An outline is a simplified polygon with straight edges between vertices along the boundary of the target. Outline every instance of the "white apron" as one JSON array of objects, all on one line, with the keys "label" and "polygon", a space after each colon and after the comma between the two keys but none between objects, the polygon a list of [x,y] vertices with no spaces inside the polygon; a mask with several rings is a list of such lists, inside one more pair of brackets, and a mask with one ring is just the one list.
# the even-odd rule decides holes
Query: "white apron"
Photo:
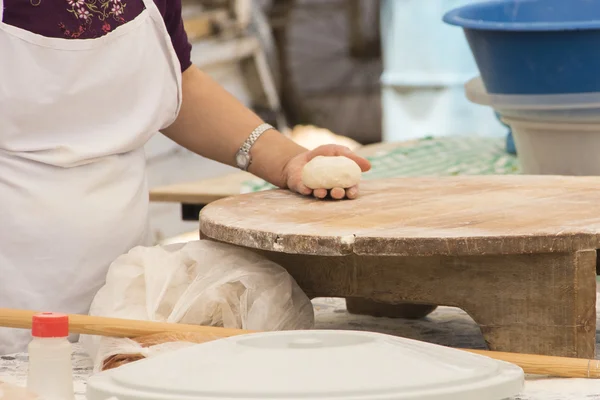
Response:
[{"label": "white apron", "polygon": [[[0,307],[86,314],[94,295],[103,284],[109,263],[138,244],[148,244],[147,212],[149,199],[145,170],[144,144],[159,130],[171,124],[178,114],[181,101],[181,76],[180,65],[159,11],[152,0],[143,0],[146,9],[135,19],[96,39],[66,39],[45,37],[2,23],[3,0],[0,0]],[[30,340],[30,331],[0,328],[0,354],[23,351]]]}]

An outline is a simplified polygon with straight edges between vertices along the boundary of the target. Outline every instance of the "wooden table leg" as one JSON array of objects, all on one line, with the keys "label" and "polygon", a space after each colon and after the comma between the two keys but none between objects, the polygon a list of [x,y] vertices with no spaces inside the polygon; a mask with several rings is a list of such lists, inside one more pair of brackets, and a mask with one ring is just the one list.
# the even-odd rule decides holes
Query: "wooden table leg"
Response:
[{"label": "wooden table leg", "polygon": [[346,299],[346,307],[348,312],[352,314],[375,316],[376,317],[398,318],[411,319],[420,319],[424,318],[435,310],[438,306],[429,305],[404,303],[396,304],[384,303],[361,298],[350,297]]},{"label": "wooden table leg", "polygon": [[478,323],[490,350],[572,357],[595,358],[596,308],[596,250],[569,253],[553,253],[504,256],[500,255],[457,257],[370,257],[354,255],[341,257],[307,256],[262,252],[286,268],[310,297],[344,297],[361,298],[388,304],[411,303],[447,305],[462,308]]},{"label": "wooden table leg", "polygon": [[[485,339],[491,350],[508,349],[513,352],[544,354],[569,357],[595,358],[596,326],[596,281],[595,277],[596,251],[583,252],[549,257],[545,255],[531,256],[531,260],[526,269],[530,274],[520,274],[525,283],[521,284],[500,279],[497,285],[505,284],[507,296],[491,296],[481,302],[471,301],[465,309],[479,325]],[[494,297],[499,302],[493,305]]]},{"label": "wooden table leg", "polygon": [[191,204],[181,203],[181,217],[183,221],[199,221],[199,216],[200,212],[205,206],[205,204]]}]

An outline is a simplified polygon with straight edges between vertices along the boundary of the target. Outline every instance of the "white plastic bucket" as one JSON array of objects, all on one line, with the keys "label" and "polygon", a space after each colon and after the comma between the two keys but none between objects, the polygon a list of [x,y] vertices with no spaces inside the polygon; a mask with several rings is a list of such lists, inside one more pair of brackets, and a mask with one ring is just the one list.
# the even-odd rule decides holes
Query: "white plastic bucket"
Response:
[{"label": "white plastic bucket", "polygon": [[465,93],[468,100],[476,104],[490,107],[505,117],[543,122],[574,123],[600,123],[600,94],[593,93],[545,96],[501,95],[488,95],[481,78],[477,77],[467,82],[464,86]]},{"label": "white plastic bucket", "polygon": [[600,123],[558,123],[550,121],[543,122],[532,120],[513,118],[504,116],[503,121],[511,127],[516,145],[522,173],[536,175],[600,176]]}]

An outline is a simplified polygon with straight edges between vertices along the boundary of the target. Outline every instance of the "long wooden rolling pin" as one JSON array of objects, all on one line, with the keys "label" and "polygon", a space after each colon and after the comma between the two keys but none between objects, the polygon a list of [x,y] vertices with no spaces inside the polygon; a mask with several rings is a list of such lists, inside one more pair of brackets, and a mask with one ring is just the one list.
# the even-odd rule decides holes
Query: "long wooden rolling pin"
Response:
[{"label": "long wooden rolling pin", "polygon": [[[253,331],[237,329],[192,325],[122,319],[69,314],[69,327],[71,333],[116,337],[130,338],[168,332],[195,332],[218,337],[225,337],[253,333]],[[570,378],[600,378],[600,360],[559,357],[499,352],[481,350],[461,349],[461,350],[518,365],[528,374]],[[0,308],[0,327],[31,329],[32,325],[32,317],[39,312],[33,311]]]},{"label": "long wooden rolling pin", "polygon": [[[69,314],[69,332],[76,334],[81,334],[127,338],[131,338],[159,333],[170,332],[194,332],[221,337],[226,337],[244,334],[253,333],[251,331],[239,329],[233,329],[216,327],[148,321],[144,321],[73,314]],[[33,316],[40,313],[36,311],[0,308],[0,327],[27,329],[31,329]]]}]

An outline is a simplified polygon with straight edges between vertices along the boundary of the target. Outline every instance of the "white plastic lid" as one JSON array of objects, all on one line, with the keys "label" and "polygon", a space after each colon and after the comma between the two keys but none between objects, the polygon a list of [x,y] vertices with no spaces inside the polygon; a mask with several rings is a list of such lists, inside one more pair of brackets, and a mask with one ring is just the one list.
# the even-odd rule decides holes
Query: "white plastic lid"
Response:
[{"label": "white plastic lid", "polygon": [[195,399],[226,400],[340,399],[380,400],[389,399],[502,400],[516,395],[522,390],[525,375],[520,367],[463,351],[387,335],[365,332],[341,331],[288,331],[252,334],[223,339],[178,350],[97,374],[87,381],[87,400],[103,400],[113,396],[123,400],[166,400]]},{"label": "white plastic lid", "polygon": [[465,89],[466,97],[472,102],[477,104],[489,106],[499,109],[523,110],[578,109],[600,108],[600,93],[563,94],[543,95],[513,95],[489,94],[480,76],[472,79],[465,84]]}]

